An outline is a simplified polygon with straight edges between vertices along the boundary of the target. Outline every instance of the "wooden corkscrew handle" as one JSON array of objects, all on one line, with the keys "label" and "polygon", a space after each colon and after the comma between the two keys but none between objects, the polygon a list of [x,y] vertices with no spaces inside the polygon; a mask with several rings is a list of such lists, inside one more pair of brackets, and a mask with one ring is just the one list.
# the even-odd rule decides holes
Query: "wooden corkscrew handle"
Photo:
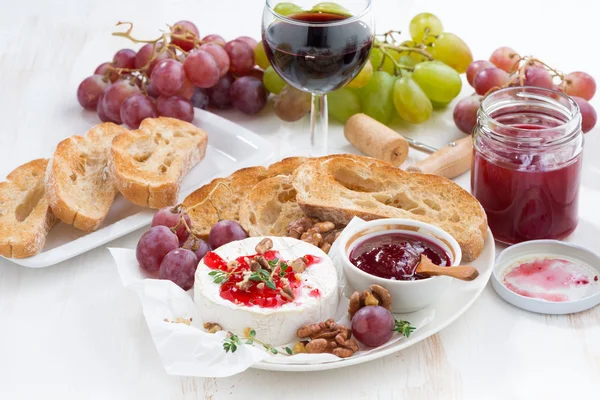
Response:
[{"label": "wooden corkscrew handle", "polygon": [[471,136],[469,136],[450,143],[437,151],[424,160],[416,163],[406,169],[409,171],[432,174],[436,174],[447,178],[452,179],[462,174],[470,169],[472,156],[472,148],[473,144]]}]

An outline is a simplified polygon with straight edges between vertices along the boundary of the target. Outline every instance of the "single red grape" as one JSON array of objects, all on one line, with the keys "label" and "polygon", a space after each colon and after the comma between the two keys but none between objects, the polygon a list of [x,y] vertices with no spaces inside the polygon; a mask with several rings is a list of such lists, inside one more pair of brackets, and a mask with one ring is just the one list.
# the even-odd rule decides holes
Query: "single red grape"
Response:
[{"label": "single red grape", "polygon": [[238,109],[243,112],[251,115],[260,112],[266,105],[268,97],[268,94],[262,81],[256,78],[249,76],[244,76],[234,81],[229,90],[229,94],[233,105]]},{"label": "single red grape", "polygon": [[164,226],[155,226],[143,234],[138,243],[136,249],[136,258],[141,267],[147,271],[152,272],[158,271],[163,260],[167,253],[179,247],[179,242],[177,236],[168,228]]},{"label": "single red grape", "polygon": [[80,84],[77,90],[77,98],[81,106],[87,109],[96,110],[97,108],[99,98],[110,84],[109,80],[101,75],[93,75],[84,79]]},{"label": "single red grape", "polygon": [[157,100],[157,108],[159,115],[178,119],[189,122],[193,121],[194,115],[194,110],[190,101],[178,96],[169,96],[171,97],[160,96]]},{"label": "single red grape", "polygon": [[151,226],[165,226],[172,228],[179,225],[176,231],[180,244],[182,244],[189,238],[189,233],[185,226],[181,221],[182,217],[184,218],[187,225],[190,229],[192,226],[191,220],[188,214],[181,211],[177,211],[176,208],[168,206],[160,209],[154,214]]},{"label": "single red grape", "polygon": [[112,64],[116,68],[135,69],[135,64],[136,52],[131,49],[121,49],[114,55]]},{"label": "single red grape", "polygon": [[199,32],[196,25],[189,21],[183,20],[174,24],[173,29],[173,33],[177,35],[181,35],[185,38],[172,38],[170,42],[177,46],[178,46],[185,51],[191,50],[194,46],[194,39],[199,39]]},{"label": "single red grape", "polygon": [[201,49],[197,49],[189,53],[183,64],[187,78],[195,85],[202,88],[208,88],[213,86],[218,82],[220,75],[219,67],[214,57],[209,53]]},{"label": "single red grape", "polygon": [[179,286],[184,290],[189,290],[194,285],[194,275],[199,261],[193,251],[185,249],[178,248],[180,249],[174,249],[164,256],[159,268],[159,278],[162,279],[170,280]]},{"label": "single red grape", "polygon": [[360,309],[353,316],[351,325],[352,333],[357,340],[369,347],[377,347],[382,345],[389,341],[393,335],[395,325],[395,321],[392,313],[384,307],[378,306],[367,306]]},{"label": "single red grape", "polygon": [[229,220],[222,220],[213,225],[210,231],[208,240],[211,248],[215,249],[230,242],[247,238],[248,236],[239,223]]},{"label": "single red grape", "polygon": [[221,45],[214,43],[205,43],[199,47],[199,50],[203,50],[212,55],[218,66],[220,73],[219,77],[222,78],[229,71],[230,65],[230,61],[229,56],[225,50]]},{"label": "single red grape", "polygon": [[239,40],[234,40],[229,42],[225,45],[225,49],[230,59],[230,71],[234,74],[239,75],[243,75],[252,69],[255,65],[254,54],[254,47],[249,46],[246,42]]},{"label": "single red grape", "polygon": [[473,80],[476,74],[481,70],[487,68],[494,67],[496,66],[489,61],[485,60],[478,60],[473,62],[472,62],[467,69],[466,74],[468,82],[472,87],[473,85]]},{"label": "single red grape", "polygon": [[120,116],[123,123],[132,129],[137,129],[144,118],[154,118],[158,116],[158,113],[155,105],[152,99],[148,96],[141,93],[137,93],[130,96],[122,103],[120,111]]},{"label": "single red grape", "polygon": [[193,251],[199,261],[202,259],[208,251],[211,251],[211,249],[207,242],[194,236],[193,236],[180,247]]},{"label": "single red grape", "polygon": [[107,75],[110,82],[114,82],[119,78],[119,74],[113,69],[111,68],[115,68],[111,62],[106,62],[99,65],[94,72],[94,74],[99,75]]},{"label": "single red grape", "polygon": [[209,43],[215,43],[225,46],[226,42],[224,38],[219,35],[215,34],[211,34],[206,36],[202,39],[202,42]]}]

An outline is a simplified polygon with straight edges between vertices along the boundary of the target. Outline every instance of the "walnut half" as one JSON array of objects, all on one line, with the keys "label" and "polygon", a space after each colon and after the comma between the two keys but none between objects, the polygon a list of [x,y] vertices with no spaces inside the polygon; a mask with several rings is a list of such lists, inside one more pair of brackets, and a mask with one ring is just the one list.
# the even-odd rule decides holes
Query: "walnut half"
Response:
[{"label": "walnut half", "polygon": [[376,284],[372,284],[369,289],[362,292],[354,292],[351,296],[348,311],[351,320],[355,313],[363,307],[368,306],[374,306],[378,305],[385,308],[391,312],[392,298],[388,290],[381,286]]}]

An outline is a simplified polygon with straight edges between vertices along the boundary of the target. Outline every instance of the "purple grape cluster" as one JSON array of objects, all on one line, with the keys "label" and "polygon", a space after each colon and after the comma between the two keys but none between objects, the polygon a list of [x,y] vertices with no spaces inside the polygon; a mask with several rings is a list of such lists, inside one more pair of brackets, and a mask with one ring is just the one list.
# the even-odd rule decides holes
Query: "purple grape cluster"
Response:
[{"label": "purple grape cluster", "polygon": [[195,273],[198,263],[208,252],[232,241],[244,239],[248,236],[241,226],[236,221],[223,220],[218,222],[211,228],[207,242],[194,235],[192,231],[192,223],[190,217],[180,206],[162,208],[155,213],[149,230],[143,234],[137,245],[136,252],[136,257],[139,264],[144,270],[154,274],[158,274],[158,278],[170,280],[185,290],[189,290],[193,286]]},{"label": "purple grape cluster", "polygon": [[498,89],[510,86],[532,86],[556,90],[571,96],[579,106],[582,118],[582,130],[585,134],[595,126],[597,119],[596,112],[589,102],[596,92],[596,82],[590,74],[579,71],[563,74],[538,60],[531,57],[521,57],[514,49],[507,47],[500,47],[493,52],[489,60],[476,60],[469,65],[466,71],[467,80],[477,93],[458,102],[453,113],[455,124],[464,133],[471,134],[476,123],[478,109],[484,96]]},{"label": "purple grape cluster", "polygon": [[194,119],[194,107],[205,109],[209,105],[222,109],[234,107],[247,114],[256,114],[266,107],[268,95],[262,81],[262,70],[257,67],[257,63],[264,67],[264,63],[256,59],[255,52],[262,49],[262,44],[245,35],[227,43],[220,35],[210,34],[201,40],[196,26],[191,21],[179,21],[171,28],[169,44],[161,40],[145,44],[137,52],[131,49],[120,49],[114,56],[112,62],[106,62],[97,67],[94,74],[84,79],[77,89],[77,98],[82,107],[96,111],[102,121],[124,124],[136,130],[143,119],[161,116],[166,116],[190,122]]}]

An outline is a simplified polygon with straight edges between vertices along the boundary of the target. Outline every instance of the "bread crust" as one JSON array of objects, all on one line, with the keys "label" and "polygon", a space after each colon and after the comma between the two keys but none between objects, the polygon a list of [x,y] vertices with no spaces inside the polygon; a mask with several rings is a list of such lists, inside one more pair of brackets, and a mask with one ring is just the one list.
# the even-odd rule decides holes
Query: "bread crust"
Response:
[{"label": "bread crust", "polygon": [[46,173],[46,196],[55,216],[63,222],[72,225],[76,228],[87,232],[97,230],[106,216],[117,192],[114,182],[107,168],[111,143],[114,137],[129,130],[118,125],[108,122],[93,127],[85,136],[72,136],[63,140],[58,144],[54,154],[48,165]]},{"label": "bread crust", "polygon": [[386,163],[366,157],[340,155],[307,161],[294,172],[293,185],[297,192],[297,202],[306,215],[339,224],[345,225],[355,216],[368,220],[383,218],[409,218],[433,224],[449,232],[461,246],[464,260],[468,262],[478,257],[482,250],[487,232],[487,220],[484,210],[474,197],[455,183],[445,178],[435,175],[406,172]]},{"label": "bread crust", "polygon": [[277,175],[265,179],[255,185],[250,191],[244,199],[240,207],[239,218],[240,223],[250,236],[285,236],[287,233],[287,227],[289,223],[306,216],[296,202],[296,197],[297,193],[292,184],[292,177],[289,175]]},{"label": "bread crust", "polygon": [[[290,175],[307,159],[302,157],[290,157],[273,164],[267,168],[259,166],[243,168],[224,178],[217,178],[188,195],[183,203],[187,210],[192,222],[192,228],[198,237],[207,238],[212,226],[221,219],[239,221],[241,204],[255,185],[265,179],[280,175]],[[245,229],[250,229],[248,225]]]},{"label": "bread crust", "polygon": [[127,199],[136,204],[153,208],[159,208],[177,204],[181,182],[188,171],[204,158],[208,141],[206,132],[192,124],[172,118],[162,117],[143,120],[138,130],[130,131],[116,136],[113,140],[110,154],[109,169],[114,178],[117,189]]},{"label": "bread crust", "polygon": [[6,181],[0,183],[0,256],[16,258],[24,258],[32,256],[38,253],[43,249],[48,231],[54,226],[56,220],[45,198],[44,176],[48,162],[48,159],[36,159],[18,167],[8,175]]}]

